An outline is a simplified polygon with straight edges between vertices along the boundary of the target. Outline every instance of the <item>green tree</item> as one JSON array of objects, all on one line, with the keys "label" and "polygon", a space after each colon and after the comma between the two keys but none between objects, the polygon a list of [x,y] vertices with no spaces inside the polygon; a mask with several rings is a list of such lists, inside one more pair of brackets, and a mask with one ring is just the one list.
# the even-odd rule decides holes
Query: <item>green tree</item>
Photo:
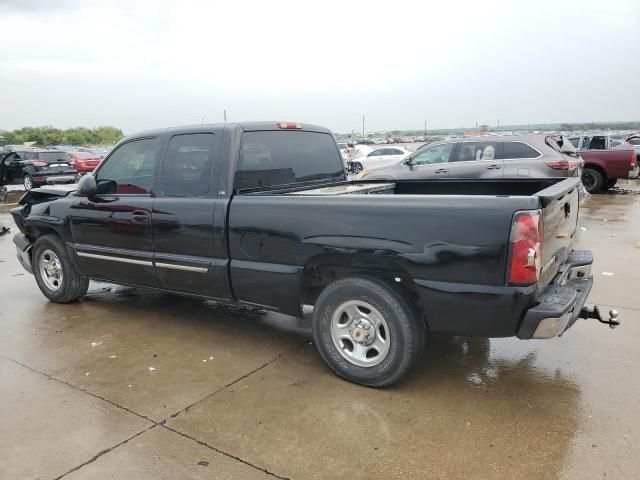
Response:
[{"label": "green tree", "polygon": [[111,126],[102,126],[92,129],[84,127],[79,127],[63,130],[57,129],[52,126],[43,126],[39,127],[25,127],[12,131],[2,132],[2,136],[7,144],[22,144],[26,142],[35,142],[37,146],[44,147],[59,144],[69,144],[77,146],[104,145],[111,145],[120,140],[123,136],[123,132],[118,128]]}]

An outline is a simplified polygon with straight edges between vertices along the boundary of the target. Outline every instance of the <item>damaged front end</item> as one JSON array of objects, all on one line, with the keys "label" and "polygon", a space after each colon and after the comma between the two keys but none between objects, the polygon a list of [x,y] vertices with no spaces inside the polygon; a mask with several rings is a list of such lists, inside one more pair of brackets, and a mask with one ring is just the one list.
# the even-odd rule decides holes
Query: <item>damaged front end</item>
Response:
[{"label": "damaged front end", "polygon": [[75,185],[69,186],[43,187],[28,191],[18,202],[19,206],[10,210],[13,219],[20,232],[15,234],[13,239],[17,252],[17,257],[20,263],[29,273],[33,274],[33,269],[31,263],[31,250],[38,233],[38,228],[44,227],[49,229],[61,226],[62,220],[50,215],[48,202],[65,197],[75,190]]}]

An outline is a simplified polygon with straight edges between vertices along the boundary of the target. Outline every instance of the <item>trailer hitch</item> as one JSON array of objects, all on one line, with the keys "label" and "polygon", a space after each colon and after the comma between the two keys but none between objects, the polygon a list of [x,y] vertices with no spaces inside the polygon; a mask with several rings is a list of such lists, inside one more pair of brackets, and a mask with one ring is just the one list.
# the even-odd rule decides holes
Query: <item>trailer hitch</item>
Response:
[{"label": "trailer hitch", "polygon": [[609,316],[608,320],[604,320],[597,305],[590,307],[584,306],[580,313],[580,318],[588,319],[593,318],[604,324],[609,325],[609,327],[613,329],[620,325],[620,321],[618,318],[619,313],[616,309],[609,310]]}]

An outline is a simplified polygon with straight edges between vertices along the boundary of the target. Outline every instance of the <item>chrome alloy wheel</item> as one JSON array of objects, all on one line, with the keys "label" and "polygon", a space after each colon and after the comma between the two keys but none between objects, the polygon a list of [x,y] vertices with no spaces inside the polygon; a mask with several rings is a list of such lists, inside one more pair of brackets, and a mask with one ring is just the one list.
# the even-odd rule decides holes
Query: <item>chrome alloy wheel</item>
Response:
[{"label": "chrome alloy wheel", "polygon": [[56,291],[62,287],[63,273],[62,267],[59,257],[51,250],[46,248],[42,253],[39,259],[39,270],[41,278],[49,290]]},{"label": "chrome alloy wheel", "polygon": [[331,319],[331,334],[334,345],[345,359],[355,365],[363,367],[370,367],[378,364],[386,358],[390,348],[390,334],[387,322],[377,309],[366,302],[359,300],[352,300],[344,303],[337,307]]}]

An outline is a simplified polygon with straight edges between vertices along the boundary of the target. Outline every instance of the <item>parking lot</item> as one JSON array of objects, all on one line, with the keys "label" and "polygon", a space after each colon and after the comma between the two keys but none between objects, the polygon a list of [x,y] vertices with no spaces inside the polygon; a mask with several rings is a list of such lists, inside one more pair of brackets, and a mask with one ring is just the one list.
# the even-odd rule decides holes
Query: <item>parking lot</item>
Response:
[{"label": "parking lot", "polygon": [[[0,426],[0,477],[8,479],[310,478],[327,479],[447,478],[640,479],[640,415],[637,408],[640,385],[638,347],[640,339],[640,182],[623,180],[615,191],[589,197],[582,205],[577,247],[594,251],[594,288],[588,301],[619,310],[623,325],[614,331],[594,320],[581,320],[562,338],[545,341],[435,337],[429,338],[429,352],[407,378],[392,388],[376,390],[351,384],[336,377],[321,360],[309,338],[309,321],[250,309],[232,308],[205,301],[95,283],[81,302],[63,305],[48,302],[16,260],[11,235],[0,236]],[[6,210],[0,209],[0,221],[16,230]]]}]

